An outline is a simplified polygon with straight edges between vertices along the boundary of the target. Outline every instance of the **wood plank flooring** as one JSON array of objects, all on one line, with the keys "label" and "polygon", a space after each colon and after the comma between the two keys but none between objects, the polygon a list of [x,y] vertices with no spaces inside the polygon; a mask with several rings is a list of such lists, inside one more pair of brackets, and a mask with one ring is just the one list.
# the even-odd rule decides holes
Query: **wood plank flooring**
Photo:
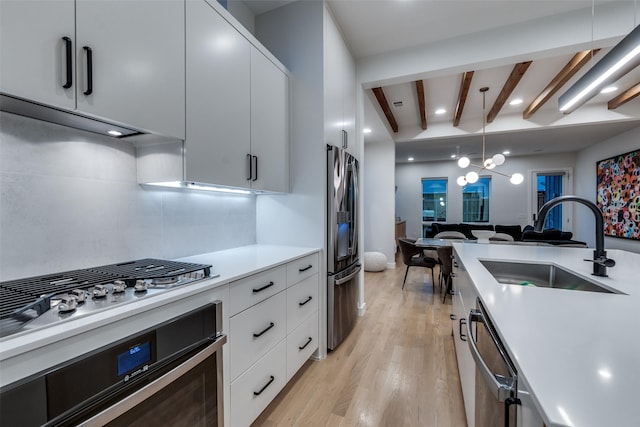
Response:
[{"label": "wood plank flooring", "polygon": [[410,268],[404,291],[401,288],[405,267],[398,258],[397,268],[378,273],[365,273],[366,312],[347,339],[323,361],[308,361],[252,426],[394,426],[424,426],[465,427],[466,423],[449,316],[451,309],[451,297],[443,304],[438,285],[433,291],[430,270],[422,268]]}]

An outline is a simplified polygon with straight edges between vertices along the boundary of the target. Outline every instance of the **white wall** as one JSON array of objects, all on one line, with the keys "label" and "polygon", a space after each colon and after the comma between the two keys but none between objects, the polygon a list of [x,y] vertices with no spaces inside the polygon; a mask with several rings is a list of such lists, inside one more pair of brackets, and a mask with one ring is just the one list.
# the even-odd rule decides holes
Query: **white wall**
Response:
[{"label": "white wall", "polygon": [[[502,173],[511,174],[520,171],[525,177],[525,181],[518,186],[511,184],[507,178],[495,174],[481,173],[481,176],[491,176],[490,224],[512,225],[517,224],[523,226],[530,223],[531,178],[531,171],[538,169],[574,169],[576,161],[574,153],[559,153],[561,154],[518,157],[508,157],[504,165],[499,167]],[[407,221],[407,237],[420,237],[422,232],[421,214],[422,210],[422,197],[421,178],[448,178],[447,201],[447,223],[462,223],[462,190],[456,183],[457,176],[463,175],[463,170],[458,167],[455,161],[407,163],[396,165],[396,184],[398,188],[396,195],[396,215]],[[573,190],[567,188],[567,194]],[[475,164],[480,162],[472,159]]]},{"label": "white wall", "polygon": [[364,191],[364,251],[375,251],[384,253],[390,267],[395,266],[395,209],[393,197],[395,186],[394,168],[395,164],[395,147],[393,141],[384,143],[364,144],[364,150],[363,185]]},{"label": "white wall", "polygon": [[0,112],[0,281],[149,257],[174,258],[251,244],[256,242],[255,220],[256,214],[255,196],[231,196],[181,190],[165,191],[137,185],[135,149],[129,142]]},{"label": "white wall", "polygon": [[[629,131],[604,141],[598,144],[578,152],[576,160],[576,194],[596,202],[596,162],[628,151],[640,149],[640,126]],[[576,213],[576,239],[587,242],[593,247],[595,240],[595,234],[594,230],[595,224],[593,216],[587,208],[580,208],[581,214]],[[604,246],[609,249],[621,249],[640,253],[640,241],[618,238],[606,237]]]}]

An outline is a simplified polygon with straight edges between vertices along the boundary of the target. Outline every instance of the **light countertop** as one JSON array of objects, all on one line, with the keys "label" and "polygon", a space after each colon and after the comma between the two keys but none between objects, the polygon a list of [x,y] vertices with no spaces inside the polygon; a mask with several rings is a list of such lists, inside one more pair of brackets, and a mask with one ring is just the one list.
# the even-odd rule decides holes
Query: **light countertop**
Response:
[{"label": "light countertop", "polygon": [[174,288],[155,295],[125,304],[121,304],[74,319],[70,319],[47,326],[21,332],[0,339],[0,386],[4,386],[27,376],[104,345],[108,334],[115,336],[130,333],[163,316],[178,315],[177,311],[187,308],[199,301],[206,301],[205,295],[213,295],[220,286],[313,253],[320,249],[314,248],[267,245],[252,245],[182,258],[178,261],[208,264],[212,265],[211,273],[213,277]]},{"label": "light countertop", "polygon": [[[640,305],[640,254],[608,249],[608,257],[614,259],[618,265],[608,269],[608,277],[591,276],[592,264],[582,260],[592,258],[593,248],[574,248],[454,243],[454,248],[467,271],[489,315],[519,372],[530,386],[536,406],[548,426],[637,426],[640,421],[640,341],[638,337],[638,309]],[[487,259],[552,263],[572,271],[588,279],[625,294],[613,294],[499,284],[478,260]]]}]

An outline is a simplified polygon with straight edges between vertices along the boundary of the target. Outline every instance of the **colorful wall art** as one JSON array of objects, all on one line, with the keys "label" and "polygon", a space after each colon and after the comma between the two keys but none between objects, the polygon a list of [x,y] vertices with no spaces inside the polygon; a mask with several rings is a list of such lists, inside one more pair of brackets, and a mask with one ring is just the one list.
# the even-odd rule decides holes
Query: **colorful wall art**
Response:
[{"label": "colorful wall art", "polygon": [[610,236],[631,239],[640,240],[640,173],[639,169],[640,161],[640,148],[633,151],[606,159],[597,162],[597,203],[604,216],[604,230],[606,236]]}]

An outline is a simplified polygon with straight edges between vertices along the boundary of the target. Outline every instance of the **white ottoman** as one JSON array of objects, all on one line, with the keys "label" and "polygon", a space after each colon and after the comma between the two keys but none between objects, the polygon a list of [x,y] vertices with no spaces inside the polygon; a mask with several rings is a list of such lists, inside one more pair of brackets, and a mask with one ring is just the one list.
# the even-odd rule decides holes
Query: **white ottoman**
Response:
[{"label": "white ottoman", "polygon": [[386,257],[383,253],[379,252],[364,252],[364,270],[370,272],[378,272],[386,270],[387,261]]}]

